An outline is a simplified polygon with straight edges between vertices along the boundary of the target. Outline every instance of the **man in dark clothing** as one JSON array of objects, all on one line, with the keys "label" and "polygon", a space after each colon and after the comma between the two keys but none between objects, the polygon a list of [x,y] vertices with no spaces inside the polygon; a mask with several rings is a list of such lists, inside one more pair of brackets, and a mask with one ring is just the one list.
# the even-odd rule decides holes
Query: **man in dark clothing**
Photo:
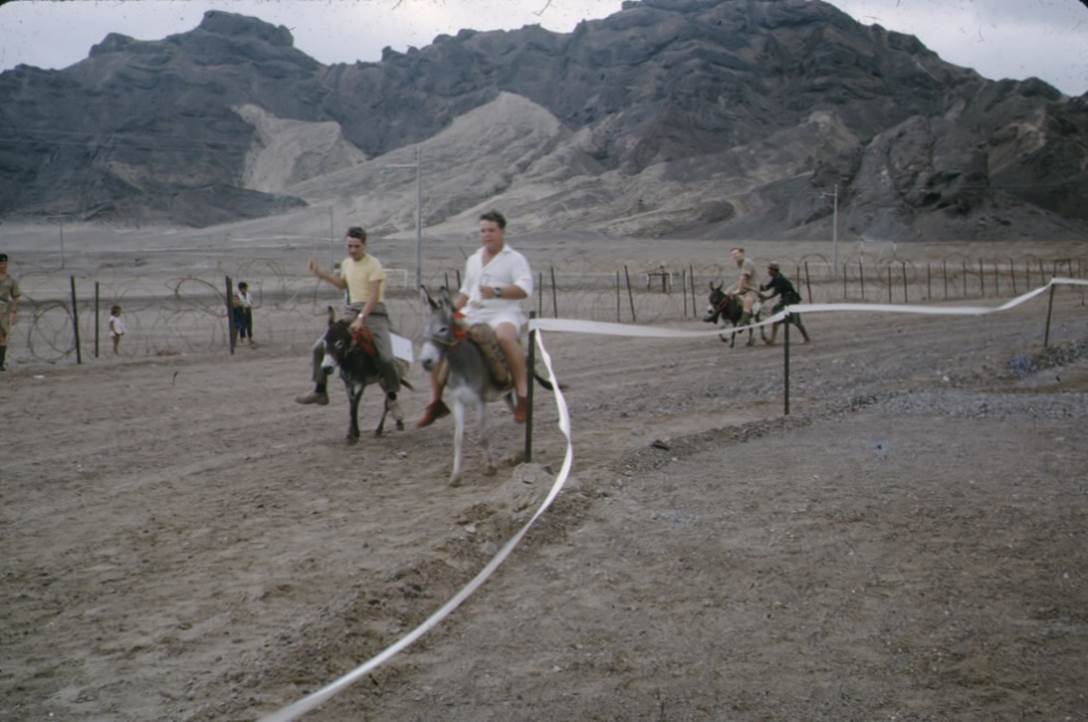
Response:
[{"label": "man in dark clothing", "polygon": [[[777,296],[778,300],[772,310],[772,315],[791,305],[802,302],[802,298],[791,282],[781,273],[779,264],[771,262],[768,266],[769,281],[765,284],[760,286],[760,298],[765,301]],[[793,323],[800,331],[806,344],[811,339],[801,321],[800,314],[792,313],[786,316],[786,323]],[[768,345],[775,343],[779,325],[783,322],[777,322],[772,325],[772,332],[770,338],[765,340]],[[764,295],[764,292],[769,290],[774,292]]]}]

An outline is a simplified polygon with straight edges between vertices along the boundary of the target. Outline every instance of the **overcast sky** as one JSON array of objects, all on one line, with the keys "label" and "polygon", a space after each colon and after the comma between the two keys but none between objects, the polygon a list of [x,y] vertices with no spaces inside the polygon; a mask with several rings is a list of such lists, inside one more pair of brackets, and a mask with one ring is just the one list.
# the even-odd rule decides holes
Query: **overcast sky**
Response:
[{"label": "overcast sky", "polygon": [[[538,23],[553,31],[568,32],[582,19],[603,17],[620,9],[621,0],[89,0],[59,3],[49,0],[17,0],[0,5],[0,71],[22,63],[45,68],[63,68],[86,57],[91,47],[113,31],[147,41],[194,29],[207,9],[218,9],[254,16],[291,29],[296,47],[323,63],[377,61],[384,45],[399,50],[427,45],[440,33],[454,34],[462,28],[489,30]],[[991,79],[1040,77],[1071,96],[1088,92],[1088,0],[830,0],[864,24],[878,23],[889,29],[913,34],[947,61],[974,68]]]}]

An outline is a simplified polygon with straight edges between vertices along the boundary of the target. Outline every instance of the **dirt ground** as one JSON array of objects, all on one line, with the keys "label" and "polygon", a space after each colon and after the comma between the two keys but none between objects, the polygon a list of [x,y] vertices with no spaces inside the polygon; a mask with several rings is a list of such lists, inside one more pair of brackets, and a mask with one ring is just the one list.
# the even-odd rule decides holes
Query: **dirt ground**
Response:
[{"label": "dirt ground", "polygon": [[[840,314],[807,317],[814,342],[791,349],[791,416],[782,416],[782,345],[728,348],[715,339],[645,340],[552,333],[544,335],[572,411],[575,463],[570,483],[493,579],[432,633],[306,718],[318,720],[1076,720],[1088,707],[1088,314],[1077,293],[1056,294],[1051,351],[1041,350],[1045,299],[984,319]],[[306,388],[307,360],[295,344],[267,343],[255,349],[104,359],[84,367],[22,363],[0,378],[1,436],[0,718],[15,720],[248,720],[272,712],[348,672],[421,622],[470,579],[529,516],[557,473],[565,448],[550,394],[538,392],[533,464],[506,463],[494,478],[481,475],[479,451],[470,445],[463,488],[448,488],[452,422],[344,443],[347,401],[335,385],[330,407],[302,407],[290,399]],[[495,445],[513,458],[523,431],[494,405]],[[427,401],[418,367],[403,404],[414,419]],[[363,401],[364,427],[376,425],[376,395],[369,390]],[[670,326],[705,330],[692,320]]]}]

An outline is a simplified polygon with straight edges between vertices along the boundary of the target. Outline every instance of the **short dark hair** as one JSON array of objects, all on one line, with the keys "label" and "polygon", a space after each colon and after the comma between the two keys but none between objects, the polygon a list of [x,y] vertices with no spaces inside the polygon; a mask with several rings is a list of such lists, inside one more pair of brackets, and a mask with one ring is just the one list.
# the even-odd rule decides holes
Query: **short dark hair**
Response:
[{"label": "short dark hair", "polygon": [[499,227],[499,228],[504,230],[506,225],[506,219],[501,213],[495,210],[491,210],[483,214],[479,217],[479,221],[488,221],[496,223]]},{"label": "short dark hair", "polygon": [[8,258],[7,254],[3,253],[0,253],[0,262],[7,262]]},{"label": "short dark hair", "polygon": [[365,230],[359,226],[353,226],[348,229],[347,234],[348,237],[354,238],[364,242],[367,240],[367,235]]},{"label": "short dark hair", "polygon": [[244,289],[248,289],[248,283],[243,281],[238,283],[237,288],[240,290]]}]

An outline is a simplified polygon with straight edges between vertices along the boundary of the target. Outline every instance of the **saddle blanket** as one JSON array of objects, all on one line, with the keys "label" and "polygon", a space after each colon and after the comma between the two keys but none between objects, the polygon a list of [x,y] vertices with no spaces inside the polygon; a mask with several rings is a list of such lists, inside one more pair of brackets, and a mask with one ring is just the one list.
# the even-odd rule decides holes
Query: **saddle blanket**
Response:
[{"label": "saddle blanket", "polygon": [[411,340],[390,332],[391,343],[394,357],[402,360],[406,362],[410,365],[414,360],[413,348]]}]

